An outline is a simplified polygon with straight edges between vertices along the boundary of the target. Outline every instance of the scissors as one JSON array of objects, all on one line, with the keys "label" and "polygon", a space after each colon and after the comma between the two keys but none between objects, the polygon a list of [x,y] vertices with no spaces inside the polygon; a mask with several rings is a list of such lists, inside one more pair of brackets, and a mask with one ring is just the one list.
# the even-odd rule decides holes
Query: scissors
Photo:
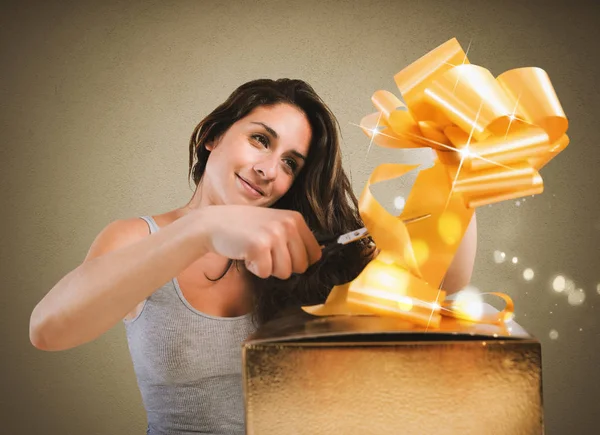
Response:
[{"label": "scissors", "polygon": [[[322,251],[322,258],[327,255],[342,249],[349,244],[369,236],[368,230],[365,226],[361,228],[338,236],[318,239],[317,240],[321,247]],[[432,214],[427,214],[402,220],[404,224],[410,224],[429,218]]]}]

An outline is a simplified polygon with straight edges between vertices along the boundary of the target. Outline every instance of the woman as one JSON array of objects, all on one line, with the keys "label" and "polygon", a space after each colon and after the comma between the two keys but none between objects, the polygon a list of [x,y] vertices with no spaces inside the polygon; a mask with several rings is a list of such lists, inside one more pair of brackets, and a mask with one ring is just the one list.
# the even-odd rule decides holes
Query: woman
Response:
[{"label": "woman", "polygon": [[[197,125],[190,142],[190,174],[197,187],[190,201],[182,207],[157,216],[119,220],[108,225],[95,239],[84,262],[60,280],[35,308],[31,316],[30,335],[33,345],[44,350],[68,349],[91,341],[123,319],[138,382],[148,417],[148,434],[177,434],[200,433],[221,434],[244,433],[243,397],[241,385],[241,343],[258,325],[273,318],[289,307],[323,302],[332,286],[355,278],[374,253],[367,241],[354,243],[340,253],[323,259],[314,234],[338,234],[362,227],[356,200],[342,167],[336,119],[311,87],[301,80],[255,80],[238,87],[227,100]],[[474,225],[445,280],[457,290],[469,281],[474,254]]]}]

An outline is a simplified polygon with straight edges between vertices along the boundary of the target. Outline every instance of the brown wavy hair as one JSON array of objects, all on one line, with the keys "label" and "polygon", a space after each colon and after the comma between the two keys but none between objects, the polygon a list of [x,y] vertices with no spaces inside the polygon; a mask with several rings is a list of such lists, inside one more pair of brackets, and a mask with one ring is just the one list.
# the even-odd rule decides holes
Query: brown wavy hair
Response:
[{"label": "brown wavy hair", "polygon": [[[210,151],[206,149],[205,144],[219,138],[236,122],[246,116],[257,107],[287,103],[300,109],[306,116],[311,127],[312,137],[308,155],[304,166],[288,191],[271,207],[299,211],[317,237],[341,234],[363,226],[358,210],[357,201],[348,178],[342,167],[342,159],[339,140],[339,125],[335,117],[311,86],[302,80],[286,79],[273,80],[260,79],[248,82],[237,88],[227,99],[200,122],[193,131],[189,146],[189,176],[197,187],[204,173]],[[305,272],[285,280],[274,277],[263,279],[251,274],[254,303],[254,318],[259,325],[276,317],[287,309],[296,308],[301,305],[323,303],[334,285],[350,281],[359,274],[373,254],[374,246],[369,238],[352,244],[335,254],[324,257]],[[234,261],[230,261],[219,279],[227,273]],[[235,261],[236,267],[243,266],[243,262]]]}]

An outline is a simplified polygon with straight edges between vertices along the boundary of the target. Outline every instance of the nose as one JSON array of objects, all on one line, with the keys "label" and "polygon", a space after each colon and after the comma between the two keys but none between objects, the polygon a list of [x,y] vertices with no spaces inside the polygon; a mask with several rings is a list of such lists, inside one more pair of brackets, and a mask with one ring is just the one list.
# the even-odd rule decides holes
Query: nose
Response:
[{"label": "nose", "polygon": [[256,163],[253,168],[256,173],[263,179],[269,181],[275,179],[277,172],[277,164],[276,159],[268,158]]}]

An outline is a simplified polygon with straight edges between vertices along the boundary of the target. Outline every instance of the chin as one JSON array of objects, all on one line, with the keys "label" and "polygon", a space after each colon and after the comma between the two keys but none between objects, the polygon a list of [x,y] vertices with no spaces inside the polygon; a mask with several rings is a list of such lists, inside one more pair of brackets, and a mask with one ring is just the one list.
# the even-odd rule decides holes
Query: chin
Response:
[{"label": "chin", "polygon": [[269,201],[265,200],[265,198],[250,199],[242,195],[236,195],[232,198],[228,198],[228,201],[225,202],[225,204],[232,205],[246,205],[262,207],[269,207]]},{"label": "chin", "polygon": [[259,207],[269,207],[274,203],[272,203],[269,201],[261,200],[263,201],[258,201],[250,203],[250,205],[253,205]]}]

